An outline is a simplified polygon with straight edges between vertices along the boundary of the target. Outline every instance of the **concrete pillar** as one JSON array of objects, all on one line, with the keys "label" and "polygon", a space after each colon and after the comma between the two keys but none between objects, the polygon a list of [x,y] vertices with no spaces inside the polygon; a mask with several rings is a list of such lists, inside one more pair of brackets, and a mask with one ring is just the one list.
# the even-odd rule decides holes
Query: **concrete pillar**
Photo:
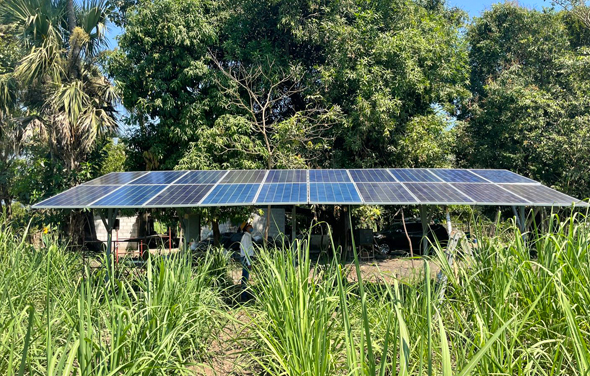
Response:
[{"label": "concrete pillar", "polygon": [[197,242],[201,240],[201,218],[200,213],[189,213],[191,214],[186,214],[184,219],[185,223],[185,230],[184,228],[185,234],[186,242],[197,241]]}]

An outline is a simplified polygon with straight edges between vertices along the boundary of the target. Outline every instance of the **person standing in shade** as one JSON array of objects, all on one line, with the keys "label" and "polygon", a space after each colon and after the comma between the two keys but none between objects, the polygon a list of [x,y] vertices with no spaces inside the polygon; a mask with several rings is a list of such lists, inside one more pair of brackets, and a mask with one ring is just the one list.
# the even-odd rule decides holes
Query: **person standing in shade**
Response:
[{"label": "person standing in shade", "polygon": [[252,236],[253,229],[252,225],[248,224],[244,227],[242,237],[240,243],[240,258],[242,266],[242,277],[241,281],[242,289],[242,300],[246,300],[248,296],[246,292],[246,286],[248,282],[251,266],[252,258],[254,251]]}]

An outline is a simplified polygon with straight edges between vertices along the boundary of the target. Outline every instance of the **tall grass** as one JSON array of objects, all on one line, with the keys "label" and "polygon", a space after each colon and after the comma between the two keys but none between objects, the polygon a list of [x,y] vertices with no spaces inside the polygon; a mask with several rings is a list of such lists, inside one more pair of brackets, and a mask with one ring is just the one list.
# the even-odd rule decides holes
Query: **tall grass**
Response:
[{"label": "tall grass", "polygon": [[216,322],[221,301],[214,282],[213,258],[203,258],[197,268],[192,268],[189,257],[157,258],[149,260],[143,269],[118,268],[119,278],[107,279],[104,270],[90,270],[78,254],[67,252],[55,242],[46,239],[47,246],[37,250],[13,235],[8,228],[0,225],[0,310],[0,375],[36,374],[41,375],[112,375],[116,374],[149,375],[189,374],[190,366],[206,358],[208,345],[219,327]]},{"label": "tall grass", "polygon": [[[278,251],[261,250],[256,272],[259,279],[254,291],[256,301],[251,320],[255,345],[251,349],[251,356],[270,374],[301,375],[492,375],[588,375],[590,357],[588,350],[590,323],[590,229],[585,219],[577,214],[562,221],[556,215],[550,219],[549,232],[529,234],[530,243],[525,244],[516,227],[512,225],[504,233],[492,238],[479,238],[479,244],[475,249],[465,243],[455,269],[450,266],[442,249],[438,248],[433,258],[424,260],[422,277],[414,280],[394,280],[392,284],[363,282],[356,253],[353,273],[357,278],[348,278],[336,257],[327,266],[310,263],[309,250],[298,243],[295,248]],[[440,268],[446,277],[447,285],[439,299],[443,286],[430,279],[430,267]],[[297,266],[292,260],[295,256],[301,261]]]},{"label": "tall grass", "polygon": [[[437,248],[434,257],[413,261],[423,272],[415,278],[384,278],[379,282],[366,282],[356,255],[353,265],[340,264],[337,247],[331,261],[318,263],[310,255],[307,241],[259,251],[249,288],[254,298],[250,303],[235,306],[225,287],[232,283],[229,272],[234,266],[218,251],[192,263],[189,256],[153,257],[142,268],[118,267],[110,280],[103,269],[90,269],[78,254],[65,251],[57,242],[45,238],[45,246],[37,250],[4,225],[0,226],[0,375],[149,375],[194,374],[198,363],[220,364],[209,348],[229,341],[251,359],[241,367],[247,374],[298,375],[590,375],[589,343],[590,339],[590,223],[578,214],[568,218],[550,217],[547,233],[528,233],[526,244],[515,225],[508,225],[503,232],[491,238],[476,233],[477,247],[464,242],[451,268],[443,249]],[[431,269],[440,269],[446,278],[444,285],[431,278]],[[222,330],[227,322],[233,322],[232,331]]]}]

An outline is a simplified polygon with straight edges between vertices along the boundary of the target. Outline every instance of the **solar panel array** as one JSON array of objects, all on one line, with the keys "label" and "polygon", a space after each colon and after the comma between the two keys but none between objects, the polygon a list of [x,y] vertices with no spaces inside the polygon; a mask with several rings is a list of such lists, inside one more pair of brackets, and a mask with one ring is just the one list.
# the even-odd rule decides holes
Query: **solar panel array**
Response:
[{"label": "solar panel array", "polygon": [[554,206],[588,205],[579,200],[542,185],[538,182],[506,170],[462,169],[403,169],[300,170],[240,170],[218,171],[168,171],[111,173],[83,184],[36,204],[33,208],[134,208],[274,205],[322,204],[437,205]]}]

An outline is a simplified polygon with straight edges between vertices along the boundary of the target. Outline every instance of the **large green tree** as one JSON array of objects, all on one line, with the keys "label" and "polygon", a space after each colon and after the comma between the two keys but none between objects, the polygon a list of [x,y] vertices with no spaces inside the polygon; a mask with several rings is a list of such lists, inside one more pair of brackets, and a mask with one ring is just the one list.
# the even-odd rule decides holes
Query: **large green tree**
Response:
[{"label": "large green tree", "polygon": [[[131,111],[132,132],[126,141],[134,154],[129,160],[141,169],[148,164],[161,168],[172,168],[192,142],[200,143],[200,137],[211,137],[210,129],[232,142],[230,134],[260,143],[261,151],[257,153],[247,150],[248,155],[258,154],[258,161],[268,166],[270,150],[262,132],[255,126],[249,131],[247,125],[262,123],[266,114],[270,124],[285,126],[282,130],[271,127],[277,138],[283,138],[282,151],[271,165],[287,168],[294,161],[313,166],[387,166],[448,165],[451,160],[448,147],[452,134],[445,114],[453,111],[456,100],[466,93],[466,49],[460,34],[464,14],[435,1],[319,1],[247,0],[211,2],[200,0],[159,0],[141,4],[127,14],[127,27],[120,41],[120,50],[113,55],[110,70],[122,89],[124,103]],[[245,78],[242,72],[263,72],[268,76],[251,83],[258,93],[273,93],[273,106],[269,112],[262,111],[268,103],[249,103],[253,97],[246,87],[230,88],[222,73],[230,71],[240,73],[232,78],[235,85]],[[328,124],[315,139],[323,142],[285,144],[291,136],[305,133],[294,119],[304,119],[310,124],[317,124],[319,117],[326,114],[340,115],[337,122],[320,120]],[[428,150],[427,156],[415,156],[419,150]],[[307,133],[300,139],[309,139]]]},{"label": "large green tree", "polygon": [[572,194],[582,197],[589,197],[590,170],[586,167],[590,164],[590,61],[585,28],[577,27],[579,20],[564,12],[528,10],[512,4],[497,5],[476,20],[466,33],[470,44],[471,98],[463,103],[461,133],[458,151],[459,162],[466,167],[505,168],[524,174]]},{"label": "large green tree", "polygon": [[136,6],[128,16],[128,24],[119,41],[119,49],[112,54],[108,69],[115,79],[121,93],[123,104],[130,112],[128,119],[130,132],[125,140],[129,148],[128,161],[134,169],[172,169],[187,150],[189,142],[198,139],[198,129],[214,121],[219,104],[215,97],[215,89],[211,86],[210,68],[207,62],[207,49],[217,41],[216,26],[219,11],[217,3],[204,0],[156,0]]}]

